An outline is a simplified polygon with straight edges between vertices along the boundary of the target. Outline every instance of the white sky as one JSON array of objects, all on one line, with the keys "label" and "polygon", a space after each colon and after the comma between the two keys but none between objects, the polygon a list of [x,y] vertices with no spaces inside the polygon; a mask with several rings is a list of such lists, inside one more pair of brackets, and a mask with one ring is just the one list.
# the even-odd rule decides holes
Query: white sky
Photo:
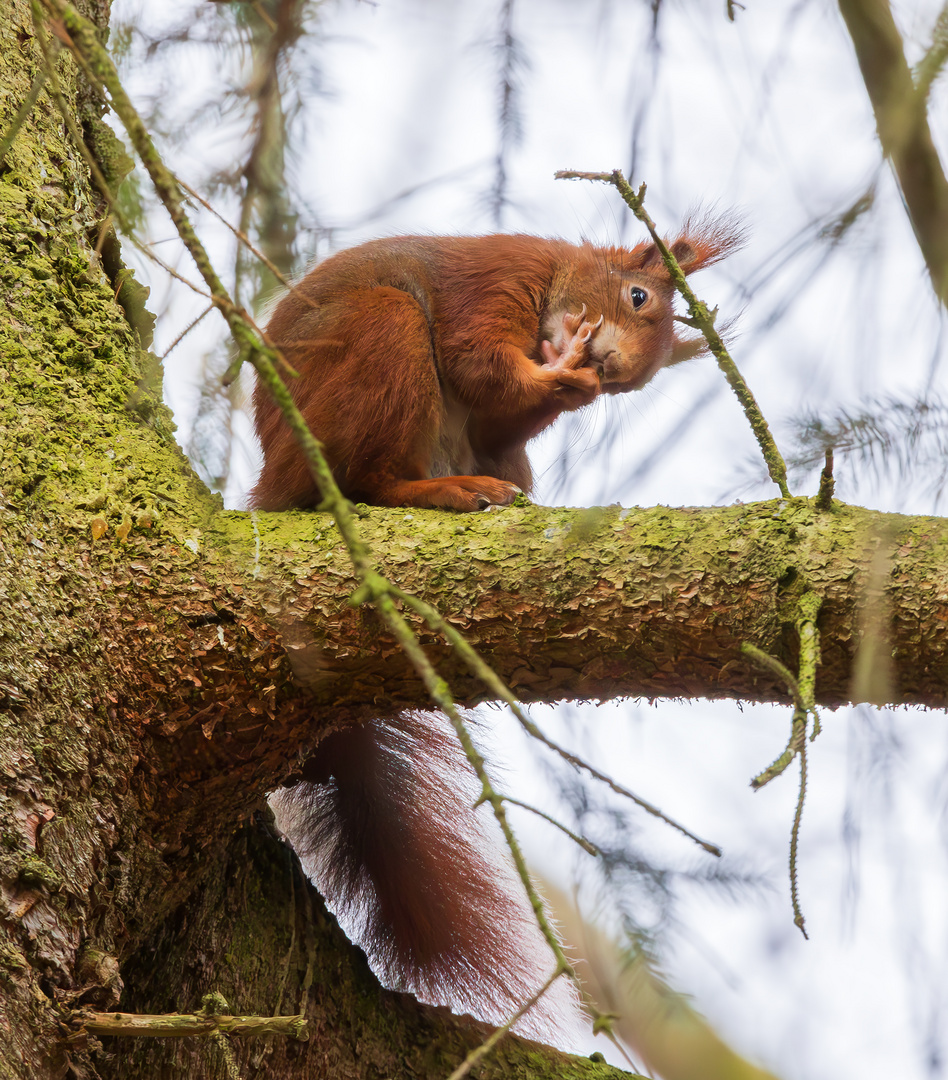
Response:
[{"label": "white sky", "polygon": [[[642,238],[612,190],[551,179],[556,168],[628,168],[634,118],[641,117],[634,183],[647,181],[649,211],[670,233],[694,205],[737,210],[750,227],[745,250],[696,279],[699,293],[739,319],[734,352],[779,440],[787,448],[792,420],[808,407],[855,406],[868,397],[915,395],[945,382],[940,318],[891,176],[881,165],[865,90],[835,5],[819,0],[747,0],[734,25],[724,19],[724,1],[667,0],[660,57],[646,53],[650,5],[602,0],[517,0],[515,28],[531,66],[522,75],[523,142],[509,154],[510,197],[503,229],[609,242]],[[747,781],[780,751],[790,730],[788,711],[706,703],[586,708],[563,735],[698,833],[721,843],[733,865],[767,876],[772,891],[732,898],[689,887],[683,894],[679,931],[667,941],[666,970],[729,1039],[788,1080],[888,1074],[908,1079],[943,1076],[948,1010],[944,975],[948,953],[948,884],[945,769],[948,736],[942,713],[842,711],[824,717],[824,733],[812,749],[810,789],[801,839],[800,883],[810,942],[792,927],[785,864],[797,773],[752,796]],[[493,231],[484,201],[497,144],[497,56],[491,49],[499,0],[381,0],[321,5],[320,33],[307,48],[305,112],[292,131],[293,175],[307,202],[310,223],[331,231],[333,248],[389,234]],[[772,496],[746,422],[709,359],[664,372],[650,388],[561,422],[536,448],[537,502],[699,505]],[[139,55],[129,67],[130,88],[142,100],[156,95],[165,117],[183,116],[243,77],[236,68],[221,69],[206,48],[189,47],[148,62]],[[185,180],[198,186],[214,167],[233,166],[245,144],[242,123],[205,112],[201,123],[182,129],[168,156]],[[222,338],[224,327],[211,317],[168,358],[166,391],[187,442],[205,351]],[[934,512],[922,476],[879,482],[842,462],[838,495],[845,500],[912,512]],[[146,271],[161,320],[156,348],[160,353],[201,309],[200,301]],[[213,5],[116,0],[115,18],[158,31]],[[838,249],[814,241],[815,227],[843,213],[876,179],[876,206]],[[894,4],[916,60],[940,3]],[[692,866],[696,857],[670,833],[644,824],[643,842],[657,857]],[[253,473],[239,447],[227,500],[236,506]],[[202,218],[203,233],[226,267],[233,244],[222,227]],[[541,871],[553,838],[533,822],[524,825]],[[937,86],[932,127],[944,146],[945,95]],[[535,802],[544,799],[535,771],[517,781]],[[526,757],[513,735],[503,735],[511,761]],[[536,710],[553,727],[565,724],[562,712]],[[654,450],[653,467],[629,481]],[[158,221],[154,236],[170,237],[171,226]],[[816,491],[812,473],[798,490]]]}]

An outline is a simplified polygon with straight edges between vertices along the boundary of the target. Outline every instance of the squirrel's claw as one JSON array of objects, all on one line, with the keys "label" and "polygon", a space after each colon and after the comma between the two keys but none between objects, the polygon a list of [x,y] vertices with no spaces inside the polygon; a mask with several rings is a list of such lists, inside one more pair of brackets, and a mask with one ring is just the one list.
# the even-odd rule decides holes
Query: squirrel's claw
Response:
[{"label": "squirrel's claw", "polygon": [[595,324],[585,324],[587,328],[583,336],[580,340],[583,345],[587,344],[602,325],[604,321],[604,316],[601,315]]}]

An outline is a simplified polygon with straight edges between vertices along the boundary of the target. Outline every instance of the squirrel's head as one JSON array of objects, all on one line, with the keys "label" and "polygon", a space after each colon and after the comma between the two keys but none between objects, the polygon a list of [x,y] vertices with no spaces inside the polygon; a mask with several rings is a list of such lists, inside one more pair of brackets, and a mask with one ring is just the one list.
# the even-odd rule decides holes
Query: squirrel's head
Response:
[{"label": "squirrel's head", "polygon": [[[542,333],[559,349],[565,336],[564,314],[579,311],[585,303],[589,323],[602,320],[588,343],[588,365],[597,368],[603,392],[615,394],[641,388],[662,368],[696,356],[705,349],[703,340],[682,338],[676,333],[674,304],[675,288],[672,274],[655,243],[643,243],[631,249],[582,246],[582,255],[561,284],[543,322]],[[687,221],[680,236],[667,246],[685,276],[724,258],[743,243],[743,232],[732,220]]]}]

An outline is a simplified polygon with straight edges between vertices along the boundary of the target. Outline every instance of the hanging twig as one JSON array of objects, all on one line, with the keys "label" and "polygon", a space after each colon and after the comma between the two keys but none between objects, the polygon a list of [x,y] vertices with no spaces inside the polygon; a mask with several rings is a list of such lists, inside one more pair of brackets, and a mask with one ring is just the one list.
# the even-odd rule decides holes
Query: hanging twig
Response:
[{"label": "hanging twig", "polygon": [[796,623],[800,643],[798,676],[794,676],[780,661],[752,645],[744,643],[741,648],[743,653],[781,678],[785,683],[794,701],[794,711],[791,724],[791,734],[786,748],[778,758],[751,781],[752,788],[757,790],[784,772],[796,756],[800,757],[800,785],[791,833],[789,867],[794,924],[807,936],[798,895],[797,864],[798,841],[807,784],[806,740],[808,718],[812,715],[814,723],[810,741],[820,733],[820,723],[815,704],[815,690],[816,670],[820,662],[820,637],[816,622],[822,600],[815,592],[806,592],[798,599],[798,617]]}]

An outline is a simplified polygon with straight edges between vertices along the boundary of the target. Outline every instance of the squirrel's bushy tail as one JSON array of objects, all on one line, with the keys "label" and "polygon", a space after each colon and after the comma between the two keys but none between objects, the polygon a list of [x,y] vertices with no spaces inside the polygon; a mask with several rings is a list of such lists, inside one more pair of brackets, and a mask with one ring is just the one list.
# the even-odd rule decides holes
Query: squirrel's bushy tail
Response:
[{"label": "squirrel's bushy tail", "polygon": [[[365,951],[382,981],[392,988],[411,991],[424,1000],[497,1022],[515,1012],[542,984],[552,966],[520,884],[483,820],[490,808],[473,809],[479,786],[444,718],[429,714],[407,713],[393,719],[377,720],[327,736],[307,765],[304,782],[277,794],[273,800],[278,822],[343,925]],[[539,1016],[519,1026],[529,1033],[550,1035],[551,1010],[541,1006]]]}]

